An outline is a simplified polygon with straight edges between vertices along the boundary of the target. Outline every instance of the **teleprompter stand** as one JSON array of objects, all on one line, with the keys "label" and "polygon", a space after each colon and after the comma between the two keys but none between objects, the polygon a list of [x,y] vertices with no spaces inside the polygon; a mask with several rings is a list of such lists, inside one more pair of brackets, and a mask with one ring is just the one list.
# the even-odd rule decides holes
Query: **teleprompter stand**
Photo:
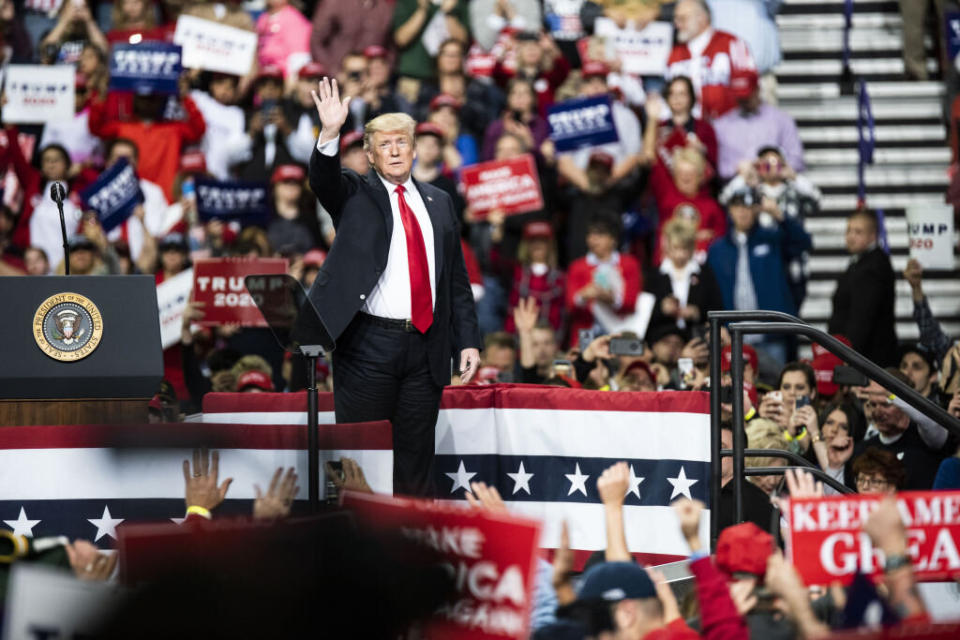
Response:
[{"label": "teleprompter stand", "polygon": [[291,353],[304,356],[306,360],[307,384],[308,499],[311,511],[317,512],[320,508],[319,489],[318,396],[316,368],[319,357],[335,348],[335,344],[317,310],[298,281],[290,275],[250,275],[245,277],[246,288],[255,302],[281,348]]}]

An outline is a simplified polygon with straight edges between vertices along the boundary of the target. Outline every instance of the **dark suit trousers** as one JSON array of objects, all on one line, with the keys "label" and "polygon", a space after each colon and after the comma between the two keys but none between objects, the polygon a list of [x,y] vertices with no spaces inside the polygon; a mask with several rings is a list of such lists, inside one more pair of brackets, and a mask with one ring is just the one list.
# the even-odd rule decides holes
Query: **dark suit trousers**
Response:
[{"label": "dark suit trousers", "polygon": [[363,313],[358,313],[338,340],[333,355],[333,371],[335,410],[337,423],[388,420],[392,423],[394,458],[393,480],[395,494],[434,497],[434,463],[435,429],[442,389],[433,382],[428,363],[427,338],[418,332],[384,327],[373,323]]}]

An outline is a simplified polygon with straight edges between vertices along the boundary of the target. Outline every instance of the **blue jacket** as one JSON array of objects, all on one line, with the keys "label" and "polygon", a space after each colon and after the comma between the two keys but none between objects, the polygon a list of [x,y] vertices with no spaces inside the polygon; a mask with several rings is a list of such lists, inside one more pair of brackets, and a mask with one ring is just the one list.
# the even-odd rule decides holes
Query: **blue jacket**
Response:
[{"label": "blue jacket", "polygon": [[[748,234],[749,262],[759,308],[796,314],[796,309],[786,271],[786,266],[790,260],[799,256],[813,247],[811,237],[804,229],[801,222],[788,217],[776,228],[766,228],[756,224]],[[713,270],[720,288],[725,309],[734,310],[734,293],[738,254],[738,248],[735,237],[736,232],[731,224],[728,234],[714,242],[709,248],[707,262]]]}]

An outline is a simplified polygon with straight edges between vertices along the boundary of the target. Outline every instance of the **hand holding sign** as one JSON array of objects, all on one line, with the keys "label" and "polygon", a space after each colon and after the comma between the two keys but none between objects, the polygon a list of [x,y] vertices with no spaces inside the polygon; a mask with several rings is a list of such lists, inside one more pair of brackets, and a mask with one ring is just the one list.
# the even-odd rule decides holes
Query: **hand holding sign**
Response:
[{"label": "hand holding sign", "polygon": [[341,102],[337,80],[325,77],[318,83],[318,91],[311,92],[322,125],[319,143],[323,144],[336,138],[349,113],[350,96],[345,97]]}]

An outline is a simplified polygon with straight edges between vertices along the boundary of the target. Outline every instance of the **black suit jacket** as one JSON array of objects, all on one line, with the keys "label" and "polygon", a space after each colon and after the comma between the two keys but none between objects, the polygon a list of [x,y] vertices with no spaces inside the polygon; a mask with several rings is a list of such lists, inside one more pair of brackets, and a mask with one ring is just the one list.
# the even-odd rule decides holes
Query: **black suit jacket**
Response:
[{"label": "black suit jacket", "polygon": [[[689,290],[687,304],[696,306],[700,311],[700,320],[698,324],[706,323],[708,311],[723,309],[722,295],[712,269],[705,264],[700,266],[700,272],[692,275]],[[660,305],[665,297],[673,295],[672,285],[669,275],[661,272],[659,267],[648,271],[644,281],[646,291],[656,296],[656,302],[649,326],[656,326],[662,323],[675,323],[677,319],[663,315]]]},{"label": "black suit jacket", "polygon": [[[331,339],[335,341],[347,327],[379,280],[386,266],[393,225],[393,218],[388,193],[374,170],[364,178],[349,170],[341,170],[339,155],[328,157],[314,149],[309,166],[309,182],[314,193],[331,216],[336,230],[335,240],[309,292],[309,297],[319,312]],[[451,198],[441,189],[415,181],[432,223],[434,237],[436,298],[433,323],[427,333],[430,369],[434,381],[439,385],[449,384],[451,354],[466,348],[480,348],[481,344],[472,292],[461,251],[459,227]]]},{"label": "black suit jacket", "polygon": [[865,253],[840,276],[832,301],[833,309],[828,328],[830,334],[842,334],[849,338],[854,349],[881,366],[897,366],[897,339],[895,329],[895,277],[889,258],[879,247]]}]

